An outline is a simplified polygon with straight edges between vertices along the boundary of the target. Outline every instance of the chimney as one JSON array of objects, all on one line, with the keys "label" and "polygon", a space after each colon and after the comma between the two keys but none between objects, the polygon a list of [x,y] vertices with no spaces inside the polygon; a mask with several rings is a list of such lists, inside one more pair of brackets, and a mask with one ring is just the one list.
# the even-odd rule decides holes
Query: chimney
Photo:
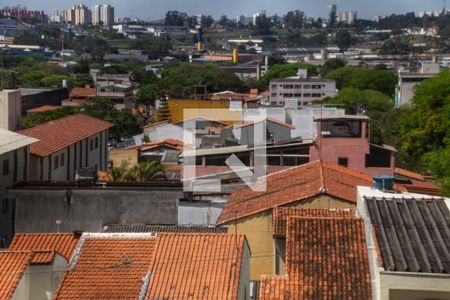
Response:
[{"label": "chimney", "polygon": [[74,230],[73,233],[74,238],[78,239],[81,238],[82,235],[84,231],[82,230]]}]

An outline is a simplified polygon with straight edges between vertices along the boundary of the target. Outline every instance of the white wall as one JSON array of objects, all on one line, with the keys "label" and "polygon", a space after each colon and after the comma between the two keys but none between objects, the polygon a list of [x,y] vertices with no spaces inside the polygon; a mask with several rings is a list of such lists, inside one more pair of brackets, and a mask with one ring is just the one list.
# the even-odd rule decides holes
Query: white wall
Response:
[{"label": "white wall", "polygon": [[4,90],[0,92],[0,128],[13,131],[17,130],[19,124],[21,113],[21,94],[19,90]]}]

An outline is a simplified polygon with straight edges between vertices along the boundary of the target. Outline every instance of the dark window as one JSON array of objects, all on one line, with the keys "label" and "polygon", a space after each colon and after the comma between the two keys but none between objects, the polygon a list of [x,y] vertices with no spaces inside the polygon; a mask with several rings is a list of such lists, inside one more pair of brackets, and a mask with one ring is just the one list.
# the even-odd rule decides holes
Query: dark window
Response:
[{"label": "dark window", "polygon": [[64,166],[65,162],[65,155],[63,152],[60,156],[60,165],[61,167]]},{"label": "dark window", "polygon": [[389,168],[391,164],[391,153],[389,150],[378,147],[372,146],[370,146],[370,154],[366,154],[365,165],[367,167]]},{"label": "dark window", "polygon": [[58,169],[59,165],[59,156],[57,155],[55,156],[54,157],[54,169]]},{"label": "dark window", "polygon": [[357,138],[361,137],[361,123],[358,121],[322,121],[321,125],[322,135],[324,137],[342,137]]},{"label": "dark window", "polygon": [[94,140],[92,140],[94,139],[90,140],[90,151],[93,151],[94,147]]},{"label": "dark window", "polygon": [[97,136],[95,139],[95,149],[97,149],[99,145],[99,140]]},{"label": "dark window", "polygon": [[345,167],[348,167],[348,158],[346,157],[339,157],[338,160],[338,165]]},{"label": "dark window", "polygon": [[3,176],[5,176],[9,175],[10,172],[9,159],[7,159],[3,161]]}]

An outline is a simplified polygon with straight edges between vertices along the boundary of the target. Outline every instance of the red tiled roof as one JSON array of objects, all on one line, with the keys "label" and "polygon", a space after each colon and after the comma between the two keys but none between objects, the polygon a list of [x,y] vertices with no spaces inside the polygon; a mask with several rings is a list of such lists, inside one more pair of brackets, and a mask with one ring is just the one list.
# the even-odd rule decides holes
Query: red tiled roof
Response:
[{"label": "red tiled roof", "polygon": [[182,151],[183,151],[184,142],[183,144],[183,142],[176,139],[167,139],[163,140],[146,143],[139,146],[141,146],[141,151],[148,151],[162,146],[166,146],[175,150]]},{"label": "red tiled roof", "polygon": [[411,184],[401,184],[401,186],[405,188],[407,192],[414,193],[436,196],[442,196],[442,194],[441,187],[435,183],[426,181],[411,180]]},{"label": "red tiled roof", "polygon": [[289,276],[288,286],[293,299],[321,299],[325,300],[338,299],[372,299],[371,282],[365,234],[364,223],[362,219],[301,218],[290,217],[288,221],[288,226],[286,252],[286,272]]},{"label": "red tiled roof", "polygon": [[161,236],[157,246],[155,261],[149,269],[152,274],[146,300],[156,299],[238,299],[238,294],[243,253],[245,238],[241,235],[215,234],[166,234]]},{"label": "red tiled roof", "polygon": [[96,88],[86,88],[76,87],[74,88],[73,88],[70,94],[70,98],[77,97],[95,97],[96,95]]},{"label": "red tiled roof", "polygon": [[150,128],[156,126],[164,124],[168,124],[169,122],[168,120],[164,120],[164,121],[157,122],[144,126],[144,129]]},{"label": "red tiled roof", "polygon": [[69,267],[61,281],[58,289],[55,295],[54,299],[138,299],[143,287],[143,278],[145,278],[148,271],[148,266],[154,256],[154,251],[156,243],[156,238],[148,237],[124,237],[103,235],[103,237],[82,237],[80,251],[73,257]]},{"label": "red tiled roof", "polygon": [[48,111],[56,110],[60,108],[59,106],[45,105],[43,106],[27,110],[28,113],[32,113]]},{"label": "red tiled roof", "polygon": [[137,299],[143,294],[149,299],[237,299],[240,279],[240,273],[245,242],[245,238],[241,235],[196,233],[151,235],[147,233],[114,233],[110,234],[84,234],[55,295],[55,299]]},{"label": "red tiled roof", "polygon": [[248,188],[243,189],[233,193],[217,221],[217,225],[221,225],[230,221],[268,210],[276,207],[310,198],[320,194],[327,194],[345,201],[356,204],[357,197],[356,192],[356,186],[372,186],[372,177],[366,174],[328,162],[320,161],[315,161],[306,164],[271,174],[266,176],[266,192],[256,192]]},{"label": "red tiled roof", "polygon": [[238,125],[237,128],[240,128],[252,125],[265,121],[270,121],[270,122],[285,126],[294,129],[295,127],[295,126],[277,120],[273,118],[267,117],[267,118],[256,121],[249,122],[242,124]]},{"label": "red tiled roof", "polygon": [[425,181],[425,177],[422,175],[418,173],[412,172],[408,170],[400,168],[395,168],[394,173],[404,177],[421,181]]},{"label": "red tiled roof", "polygon": [[16,233],[8,250],[17,251],[32,251],[36,252],[32,259],[32,264],[47,263],[53,262],[54,252],[57,252],[69,261],[78,242],[78,237],[71,233]]},{"label": "red tiled roof", "polygon": [[290,217],[298,217],[333,218],[341,218],[350,219],[355,218],[356,214],[356,209],[309,209],[290,207],[275,207],[273,211],[273,235],[281,237],[286,235],[286,231],[287,221]]},{"label": "red tiled roof", "polygon": [[57,120],[44,123],[18,132],[21,134],[39,139],[40,140],[30,146],[30,153],[40,157],[44,157],[61,150],[75,143],[114,126],[112,123],[101,120],[82,114],[78,114],[65,117]]},{"label": "red tiled roof", "polygon": [[32,256],[32,252],[14,251],[0,251],[0,299],[10,299],[13,297],[17,287],[20,281],[28,266]]},{"label": "red tiled roof", "polygon": [[291,299],[289,291],[287,287],[288,281],[288,275],[262,275],[261,278],[260,288],[259,295],[259,300],[287,300]]}]

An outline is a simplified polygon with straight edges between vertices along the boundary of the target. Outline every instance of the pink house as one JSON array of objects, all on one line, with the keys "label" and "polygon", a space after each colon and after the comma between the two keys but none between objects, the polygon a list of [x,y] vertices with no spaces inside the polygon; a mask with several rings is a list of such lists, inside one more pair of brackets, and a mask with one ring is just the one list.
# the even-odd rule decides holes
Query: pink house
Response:
[{"label": "pink house", "polygon": [[330,116],[314,119],[317,123],[317,137],[315,143],[310,149],[310,161],[321,160],[332,162],[356,170],[372,175],[394,175],[395,161],[395,155],[396,151],[393,147],[386,145],[376,145],[370,143],[370,118],[366,116],[355,115],[347,116]]}]

